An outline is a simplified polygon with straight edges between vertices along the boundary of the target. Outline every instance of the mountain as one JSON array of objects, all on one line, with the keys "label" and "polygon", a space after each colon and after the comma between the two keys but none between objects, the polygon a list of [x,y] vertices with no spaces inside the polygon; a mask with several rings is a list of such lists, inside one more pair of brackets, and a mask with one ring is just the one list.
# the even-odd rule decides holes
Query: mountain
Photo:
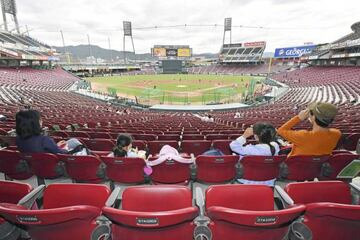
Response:
[{"label": "mountain", "polygon": [[[95,57],[107,60],[116,59],[124,59],[124,51],[111,50],[102,48],[96,45],[91,45],[91,55]],[[89,45],[79,45],[75,46],[66,46],[66,51],[70,52],[74,59],[79,59],[83,60],[90,56],[90,50]],[[157,58],[152,57],[150,53],[143,54],[136,54],[136,60],[146,60],[144,61],[156,60]],[[201,54],[194,54],[194,57],[217,58],[218,54],[216,53],[205,53]],[[134,60],[135,58],[134,54],[131,52],[126,52],[127,58]],[[64,47],[54,47],[58,53],[65,53]]]},{"label": "mountain", "polygon": [[[113,50],[105,49],[95,45],[91,45],[91,55],[97,58],[106,59],[104,60],[117,59],[123,59],[124,57],[124,52],[122,51]],[[73,57],[79,59],[85,59],[90,56],[90,49],[89,45],[79,45],[75,46],[66,46],[66,51],[70,52]],[[136,54],[136,59],[147,60],[154,60],[156,59],[152,57],[150,53],[147,53],[143,54]],[[126,52],[126,54],[127,58],[131,59],[135,59],[134,53],[130,52]],[[58,53],[64,53],[65,51],[64,47],[54,47]]]}]

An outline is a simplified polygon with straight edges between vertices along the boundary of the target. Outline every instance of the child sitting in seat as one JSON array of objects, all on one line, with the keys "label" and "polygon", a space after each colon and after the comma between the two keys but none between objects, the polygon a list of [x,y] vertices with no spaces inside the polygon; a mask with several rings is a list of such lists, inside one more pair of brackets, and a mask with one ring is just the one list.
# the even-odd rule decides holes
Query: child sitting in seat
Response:
[{"label": "child sitting in seat", "polygon": [[138,157],[145,158],[145,152],[143,151],[137,151],[133,149],[132,148],[132,144],[133,140],[130,134],[120,134],[117,139],[116,145],[113,150],[108,156],[111,157],[131,157],[136,158]]}]

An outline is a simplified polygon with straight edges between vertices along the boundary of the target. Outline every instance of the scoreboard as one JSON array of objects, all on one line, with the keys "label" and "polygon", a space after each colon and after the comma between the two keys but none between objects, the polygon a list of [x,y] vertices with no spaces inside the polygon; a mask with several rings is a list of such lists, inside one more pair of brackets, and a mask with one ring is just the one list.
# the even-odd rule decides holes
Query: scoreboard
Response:
[{"label": "scoreboard", "polygon": [[157,57],[161,59],[186,59],[191,57],[192,55],[192,49],[187,45],[156,45],[151,49],[152,55],[152,56]]}]

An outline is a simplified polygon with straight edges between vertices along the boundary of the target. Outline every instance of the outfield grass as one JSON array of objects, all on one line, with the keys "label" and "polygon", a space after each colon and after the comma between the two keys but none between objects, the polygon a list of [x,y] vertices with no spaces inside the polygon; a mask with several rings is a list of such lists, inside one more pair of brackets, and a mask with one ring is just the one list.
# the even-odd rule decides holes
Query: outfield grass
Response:
[{"label": "outfield grass", "polygon": [[92,84],[93,89],[105,92],[110,88],[116,89],[119,96],[133,98],[136,96],[140,99],[153,100],[166,103],[184,103],[188,102],[193,103],[208,103],[233,98],[240,95],[245,91],[251,79],[261,79],[256,77],[246,76],[216,75],[198,75],[176,74],[163,74],[159,75],[144,75],[122,76],[100,77],[87,78]]}]

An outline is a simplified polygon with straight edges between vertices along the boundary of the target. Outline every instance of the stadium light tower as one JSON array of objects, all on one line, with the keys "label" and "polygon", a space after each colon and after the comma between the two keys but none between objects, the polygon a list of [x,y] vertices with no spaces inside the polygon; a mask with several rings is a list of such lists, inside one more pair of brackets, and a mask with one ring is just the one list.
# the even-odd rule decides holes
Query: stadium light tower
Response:
[{"label": "stadium light tower", "polygon": [[225,42],[225,38],[226,32],[230,32],[230,45],[232,41],[232,18],[225,18],[224,23],[224,27],[223,42],[223,46]]},{"label": "stadium light tower", "polygon": [[135,59],[136,60],[135,50],[133,38],[132,33],[132,25],[130,21],[123,21],[123,29],[124,33],[123,40],[123,49],[124,59],[124,63],[126,63],[126,38],[127,36],[131,38],[132,46]]},{"label": "stadium light tower", "polygon": [[5,30],[8,31],[9,28],[7,19],[6,14],[7,14],[11,15],[15,25],[15,29],[16,29],[18,34],[20,34],[20,31],[17,16],[17,12],[15,0],[1,0],[1,5],[3,20]]}]

